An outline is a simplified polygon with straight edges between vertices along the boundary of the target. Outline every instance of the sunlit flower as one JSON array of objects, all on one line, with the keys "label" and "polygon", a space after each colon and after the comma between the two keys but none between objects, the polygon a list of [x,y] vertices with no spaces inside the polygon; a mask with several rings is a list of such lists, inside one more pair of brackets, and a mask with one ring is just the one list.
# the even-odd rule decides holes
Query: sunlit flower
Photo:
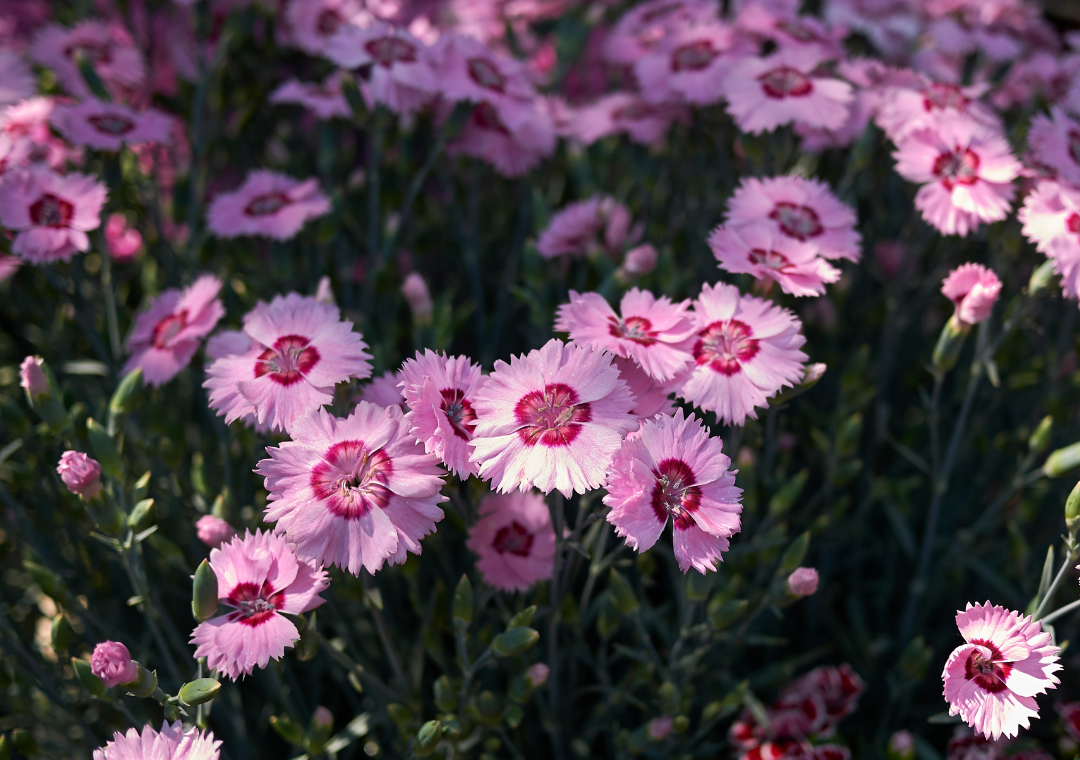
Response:
[{"label": "sunlit flower", "polygon": [[1062,288],[1066,296],[1075,299],[1080,298],[1080,190],[1071,185],[1050,180],[1042,180],[1037,183],[1034,190],[1026,196],[1024,203],[1017,215],[1023,226],[1023,234],[1034,243],[1039,250],[1054,261],[1054,271],[1062,277]]},{"label": "sunlit flower", "polygon": [[993,305],[999,297],[1002,283],[993,271],[981,265],[973,263],[966,263],[951,271],[942,283],[942,293],[954,302],[955,310],[954,317],[961,327],[968,327],[986,320],[990,315]]},{"label": "sunlit flower", "polygon": [[84,453],[72,450],[64,451],[57,466],[57,472],[70,492],[86,499],[95,499],[100,495],[102,487],[100,482],[101,468],[99,463]]},{"label": "sunlit flower", "polygon": [[223,543],[232,539],[236,534],[236,530],[226,521],[213,515],[203,515],[195,523],[197,537],[202,543],[211,548],[218,548]]},{"label": "sunlit flower", "polygon": [[88,251],[91,243],[86,233],[101,226],[100,212],[107,196],[106,187],[93,176],[74,172],[61,176],[43,166],[7,173],[0,183],[0,225],[18,233],[10,248],[12,252],[33,263],[41,264],[70,260],[76,251]]},{"label": "sunlit flower", "polygon": [[331,208],[331,202],[320,189],[316,179],[301,181],[267,170],[255,170],[250,173],[241,187],[234,191],[218,194],[210,204],[207,213],[207,227],[218,237],[229,238],[245,235],[257,235],[285,241],[296,235],[308,220],[327,214]]},{"label": "sunlit flower", "polygon": [[839,280],[840,272],[819,256],[817,248],[812,244],[784,234],[769,225],[759,223],[736,228],[720,227],[713,231],[708,242],[721,268],[729,272],[750,274],[770,285],[775,281],[784,292],[797,296],[816,296],[824,294],[826,284]]},{"label": "sunlit flower", "polygon": [[466,546],[479,557],[476,565],[487,583],[497,588],[508,591],[524,591],[536,582],[551,578],[556,548],[556,541],[549,510],[543,497],[533,492],[525,493],[493,494],[484,498],[479,505],[480,519],[470,528]]},{"label": "sunlit flower", "polygon": [[881,94],[875,121],[890,139],[898,142],[915,130],[933,128],[941,118],[967,118],[992,131],[1001,131],[1001,120],[993,108],[978,100],[989,88],[984,84],[961,86],[945,82],[937,82],[925,76],[905,70],[889,73],[879,87]]},{"label": "sunlit flower", "polygon": [[138,677],[138,665],[132,661],[129,651],[123,643],[115,641],[106,641],[96,644],[91,656],[91,669],[94,675],[101,679],[107,688],[113,688],[118,685],[134,682]]},{"label": "sunlit flower", "polygon": [[160,732],[147,725],[143,726],[141,732],[135,728],[129,728],[125,735],[117,731],[105,747],[94,750],[93,760],[219,760],[221,741],[215,741],[213,733],[193,727],[186,731],[180,720],[171,723],[163,722]]}]

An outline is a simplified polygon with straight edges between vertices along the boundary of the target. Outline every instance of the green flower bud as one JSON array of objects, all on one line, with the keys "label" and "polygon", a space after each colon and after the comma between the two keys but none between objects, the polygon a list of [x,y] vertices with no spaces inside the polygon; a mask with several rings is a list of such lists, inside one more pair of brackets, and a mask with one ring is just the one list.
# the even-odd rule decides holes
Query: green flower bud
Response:
[{"label": "green flower bud", "polygon": [[446,712],[453,711],[457,706],[457,694],[454,689],[450,678],[446,675],[441,675],[435,682],[433,687],[435,703],[439,710]]},{"label": "green flower bud", "polygon": [[500,720],[502,713],[502,703],[499,697],[491,691],[485,690],[478,695],[476,705],[479,715],[482,721],[490,725],[496,725]]},{"label": "green flower bud", "polygon": [[658,700],[661,710],[666,714],[671,714],[679,711],[681,704],[681,695],[679,690],[672,682],[665,682],[660,687],[658,691]]},{"label": "green flower bud", "polygon": [[453,600],[453,625],[459,631],[466,631],[473,620],[473,590],[467,575],[463,574],[455,590]]},{"label": "green flower bud", "polygon": [[673,731],[676,733],[684,733],[690,726],[690,719],[684,715],[679,715],[674,717],[672,724]]},{"label": "green flower bud", "polygon": [[58,614],[52,621],[50,633],[50,644],[55,652],[59,655],[64,653],[69,648],[72,631],[71,625],[63,614]]},{"label": "green flower bud", "polygon": [[504,717],[508,725],[512,728],[516,728],[522,723],[524,716],[524,710],[519,704],[512,704],[505,711]]},{"label": "green flower bud", "polygon": [[138,672],[138,676],[135,681],[121,685],[127,692],[133,696],[140,698],[146,698],[152,695],[156,689],[158,684],[158,679],[155,671],[150,671],[140,664]]},{"label": "green flower bud", "polygon": [[218,580],[215,573],[209,564],[208,560],[204,559],[197,568],[193,577],[193,583],[192,610],[195,618],[200,621],[207,621],[216,614],[219,599]]},{"label": "green flower bud", "polygon": [[12,737],[14,748],[21,754],[27,757],[32,757],[40,753],[40,748],[36,740],[28,729],[20,728],[16,728],[12,733]]},{"label": "green flower bud", "polygon": [[1040,422],[1033,433],[1029,436],[1028,443],[1030,451],[1037,454],[1042,452],[1049,445],[1053,424],[1053,419],[1051,415],[1046,415]]},{"label": "green flower bud", "polygon": [[432,720],[423,724],[417,733],[414,742],[414,753],[419,757],[424,757],[430,755],[434,750],[442,735],[441,730],[441,725],[439,720]]},{"label": "green flower bud", "polygon": [[965,329],[954,319],[950,318],[943,328],[932,356],[932,367],[935,372],[942,373],[946,372],[956,364],[963,346],[965,338],[970,327]]},{"label": "green flower bud", "polygon": [[208,702],[217,696],[221,688],[220,682],[211,678],[200,678],[187,683],[182,686],[179,692],[180,701],[187,706],[196,706]]},{"label": "green flower bud", "polygon": [[10,760],[12,753],[12,744],[8,739],[7,735],[3,734],[0,734],[0,760]]},{"label": "green flower bud", "polygon": [[101,696],[104,692],[106,688],[103,681],[92,672],[92,668],[90,663],[77,658],[72,658],[71,662],[72,668],[77,679],[93,696]]},{"label": "green flower bud", "polygon": [[298,746],[302,746],[304,742],[304,733],[301,727],[287,715],[282,715],[278,716],[271,716],[269,720],[271,726],[276,733],[292,745]]},{"label": "green flower bud", "polygon": [[136,503],[140,502],[146,498],[148,492],[151,476],[151,472],[147,471],[137,480],[133,488],[132,495],[132,502]]},{"label": "green flower bud", "polygon": [[387,710],[393,722],[400,727],[412,719],[412,712],[405,706],[398,703],[391,703],[387,705]]},{"label": "green flower bud", "polygon": [[1065,521],[1070,534],[1075,534],[1080,526],[1080,482],[1078,482],[1067,498],[1065,509]]},{"label": "green flower bud", "polygon": [[1043,466],[1043,472],[1049,477],[1058,477],[1080,465],[1080,443],[1075,443],[1069,446],[1057,449],[1050,454]]},{"label": "green flower bud", "polygon": [[513,616],[510,621],[507,627],[510,628],[522,626],[528,626],[531,622],[537,608],[536,605],[531,605]]},{"label": "green flower bud", "polygon": [[180,714],[178,705],[171,701],[168,701],[163,707],[163,714],[166,721],[173,722],[179,720]]},{"label": "green flower bud", "polygon": [[522,626],[509,629],[495,638],[492,644],[493,653],[498,657],[506,657],[515,655],[525,651],[537,643],[539,639],[539,633],[534,629]]},{"label": "green flower bud", "polygon": [[59,599],[66,596],[66,592],[58,575],[52,571],[42,566],[30,561],[23,561],[24,568],[41,588],[46,595],[55,599]]}]

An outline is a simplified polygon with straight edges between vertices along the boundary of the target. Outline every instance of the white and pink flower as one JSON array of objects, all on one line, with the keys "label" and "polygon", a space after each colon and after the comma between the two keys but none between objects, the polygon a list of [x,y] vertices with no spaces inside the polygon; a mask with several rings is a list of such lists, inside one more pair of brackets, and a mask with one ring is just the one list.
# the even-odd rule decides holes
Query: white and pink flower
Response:
[{"label": "white and pink flower", "polygon": [[250,173],[241,187],[234,191],[221,193],[214,198],[207,211],[207,225],[211,232],[220,237],[229,238],[245,235],[257,235],[284,241],[294,237],[309,220],[325,215],[331,210],[330,199],[320,190],[317,179],[302,181],[268,170],[255,170]]},{"label": "white and pink flower", "polygon": [[784,292],[797,296],[818,296],[824,294],[826,284],[839,280],[840,272],[819,255],[815,246],[787,235],[764,223],[736,227],[719,227],[710,235],[708,242],[721,268],[729,272],[750,274],[766,284],[766,290],[775,281]]},{"label": "white and pink flower", "polygon": [[556,540],[548,507],[543,497],[533,492],[489,495],[482,500],[479,507],[480,519],[470,528],[466,546],[479,557],[476,566],[488,584],[506,591],[524,591],[537,582],[551,578],[553,572]]},{"label": "white and pink flower", "polygon": [[63,176],[39,166],[7,173],[0,183],[0,225],[18,233],[10,250],[29,262],[40,264],[70,260],[76,252],[89,250],[90,242],[86,233],[101,226],[101,210],[107,195],[106,187],[93,176],[74,172]]}]

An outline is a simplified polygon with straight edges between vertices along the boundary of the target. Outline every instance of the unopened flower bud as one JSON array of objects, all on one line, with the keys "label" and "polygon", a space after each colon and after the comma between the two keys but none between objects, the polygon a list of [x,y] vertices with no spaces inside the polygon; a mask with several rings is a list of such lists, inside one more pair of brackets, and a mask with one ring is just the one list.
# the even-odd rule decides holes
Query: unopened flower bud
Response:
[{"label": "unopened flower bud", "polygon": [[643,244],[628,251],[625,255],[621,268],[622,273],[631,277],[638,277],[649,273],[655,269],[658,257],[656,249],[650,244]]},{"label": "unopened flower bud", "polygon": [[913,737],[909,731],[905,730],[901,730],[892,734],[889,741],[887,749],[887,756],[889,760],[912,760],[915,754]]},{"label": "unopened flower bud", "polygon": [[127,683],[123,684],[123,688],[131,695],[139,698],[146,698],[151,696],[157,688],[158,684],[158,679],[156,673],[136,663],[138,670],[137,678],[131,683]]},{"label": "unopened flower bud", "polygon": [[1071,492],[1067,499],[1065,507],[1065,521],[1070,534],[1075,534],[1080,526],[1080,482],[1078,482]]},{"label": "unopened flower bud", "polygon": [[419,730],[416,736],[414,744],[414,754],[421,758],[431,754],[441,737],[440,726],[440,721],[436,720],[432,720],[425,723]]},{"label": "unopened flower bud", "polygon": [[1030,278],[1028,286],[1028,290],[1029,294],[1034,296],[1049,286],[1052,280],[1054,273],[1054,259],[1048,259],[1035,269]]},{"label": "unopened flower bud", "polygon": [[217,548],[236,535],[236,530],[226,521],[213,515],[204,515],[197,520],[195,524],[198,539],[207,546],[211,548]]},{"label": "unopened flower bud", "polygon": [[135,681],[139,674],[138,665],[132,661],[129,651],[124,644],[114,641],[105,641],[96,645],[91,657],[91,669],[94,675],[101,679],[106,687],[110,688]]},{"label": "unopened flower bud", "polygon": [[319,706],[313,711],[306,747],[310,755],[319,755],[332,735],[334,723],[334,718],[330,710],[323,706]]},{"label": "unopened flower bud", "polygon": [[431,320],[433,313],[433,304],[428,286],[423,277],[418,272],[412,272],[405,279],[401,291],[409,305],[414,321],[418,323],[426,323]]},{"label": "unopened flower bud", "polygon": [[178,695],[182,703],[187,706],[196,706],[210,701],[216,697],[220,691],[221,685],[218,680],[211,678],[200,678],[184,684],[181,688]]},{"label": "unopened flower bud", "polygon": [[790,595],[797,597],[803,597],[811,595],[815,593],[818,587],[819,579],[818,573],[815,568],[797,567],[787,579],[787,590]]},{"label": "unopened flower bud", "polygon": [[952,319],[965,329],[986,320],[990,315],[993,306],[1000,294],[1002,283],[993,271],[979,264],[967,263],[953,270],[943,282],[941,293],[953,301],[956,310]]},{"label": "unopened flower bud", "polygon": [[966,335],[970,327],[950,318],[944,326],[940,334],[932,356],[932,367],[939,372],[945,372],[953,367],[956,363],[963,346]]},{"label": "unopened flower bud", "polygon": [[653,741],[661,741],[667,738],[672,732],[672,725],[673,721],[671,717],[665,715],[649,721],[646,731],[648,738]]},{"label": "unopened flower bud", "polygon": [[538,689],[545,684],[549,676],[549,667],[544,663],[535,663],[528,668],[525,675],[528,683],[533,689]]},{"label": "unopened flower bud", "polygon": [[330,305],[336,305],[330,278],[324,275],[320,280],[317,287],[315,298],[317,302]]},{"label": "unopened flower bud", "polygon": [[217,576],[208,561],[204,559],[197,568],[193,578],[192,612],[197,620],[205,621],[213,617],[216,613],[219,601]]},{"label": "unopened flower bud", "polygon": [[51,396],[49,384],[43,368],[42,359],[36,356],[27,356],[20,365],[20,384],[32,401],[37,401]]},{"label": "unopened flower bud", "polygon": [[1028,442],[1029,450],[1034,453],[1041,453],[1049,444],[1053,426],[1053,419],[1051,415],[1047,415],[1041,420],[1039,424],[1029,437]]},{"label": "unopened flower bud", "polygon": [[70,492],[86,499],[95,499],[100,495],[101,487],[100,479],[101,468],[98,462],[81,452],[70,450],[63,453],[57,467],[57,471]]},{"label": "unopened flower bud", "polygon": [[1049,456],[1043,466],[1043,472],[1049,477],[1058,477],[1080,465],[1080,442],[1053,451]]},{"label": "unopened flower bud", "polygon": [[143,239],[141,233],[132,227],[128,226],[127,220],[122,213],[114,213],[108,218],[104,232],[107,250],[112,257],[119,262],[127,262],[136,257],[143,245]]}]

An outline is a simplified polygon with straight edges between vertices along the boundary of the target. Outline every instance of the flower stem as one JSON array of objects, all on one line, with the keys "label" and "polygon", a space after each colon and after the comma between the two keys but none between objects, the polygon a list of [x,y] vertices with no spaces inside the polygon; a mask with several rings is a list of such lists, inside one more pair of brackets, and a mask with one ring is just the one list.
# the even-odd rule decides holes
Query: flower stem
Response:
[{"label": "flower stem", "polygon": [[1073,565],[1076,562],[1078,554],[1078,548],[1074,538],[1070,537],[1067,542],[1066,547],[1066,555],[1053,581],[1032,616],[1032,620],[1040,620],[1041,614],[1049,602],[1053,597],[1058,587],[1064,578],[1065,574]]},{"label": "flower stem", "polygon": [[561,739],[560,698],[558,636],[558,627],[561,615],[562,592],[560,583],[563,546],[562,536],[564,525],[564,498],[556,492],[549,504],[553,526],[557,541],[553,567],[550,596],[551,610],[548,623],[549,673],[548,685],[551,716],[550,729],[552,743],[556,760],[562,760],[565,756]]},{"label": "flower stem", "polygon": [[1050,613],[1041,619],[1041,623],[1045,625],[1062,616],[1079,608],[1080,608],[1080,599],[1073,602]]}]

